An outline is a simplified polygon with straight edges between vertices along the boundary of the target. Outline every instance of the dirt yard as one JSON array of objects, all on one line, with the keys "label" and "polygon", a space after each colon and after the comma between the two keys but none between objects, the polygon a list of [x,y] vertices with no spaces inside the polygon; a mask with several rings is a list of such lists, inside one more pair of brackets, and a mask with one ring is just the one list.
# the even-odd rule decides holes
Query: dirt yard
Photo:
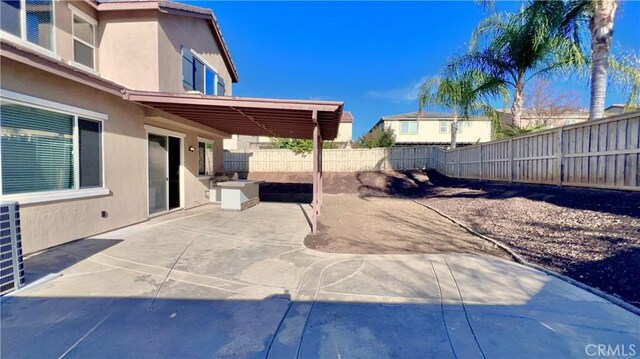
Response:
[{"label": "dirt yard", "polygon": [[[401,211],[403,205],[394,203],[395,212],[383,202],[373,202],[373,197],[407,197],[419,200],[469,225],[479,232],[492,237],[508,245],[528,260],[620,297],[636,306],[640,306],[640,193],[569,188],[563,187],[497,183],[451,179],[432,172],[413,171],[407,172],[326,173],[324,179],[325,193],[356,194],[371,202],[375,212],[363,212],[356,202],[342,204],[328,200],[322,214],[321,223],[329,235],[318,238],[317,243],[307,243],[331,251],[356,251],[349,246],[366,248],[366,253],[383,253],[434,249],[449,250],[447,246],[411,243],[401,245],[395,241],[415,240],[421,231],[432,232],[427,220],[411,215],[414,204]],[[308,202],[311,198],[311,173],[293,174],[253,174],[249,177],[268,181],[261,189],[261,200],[298,201]],[[395,218],[385,225],[373,227],[385,215],[402,219],[408,222],[400,226]],[[379,232],[401,239],[390,242],[366,237]],[[457,250],[472,250],[477,247],[452,242],[448,245]],[[351,230],[352,235],[341,235]],[[402,239],[405,233],[411,234]]]},{"label": "dirt yard", "polygon": [[306,236],[305,245],[310,248],[333,253],[375,254],[410,253],[478,253],[509,258],[503,251],[495,247],[490,243],[470,234],[460,227],[443,218],[433,211],[410,200],[405,199],[348,195],[326,195],[322,209],[319,234]]}]

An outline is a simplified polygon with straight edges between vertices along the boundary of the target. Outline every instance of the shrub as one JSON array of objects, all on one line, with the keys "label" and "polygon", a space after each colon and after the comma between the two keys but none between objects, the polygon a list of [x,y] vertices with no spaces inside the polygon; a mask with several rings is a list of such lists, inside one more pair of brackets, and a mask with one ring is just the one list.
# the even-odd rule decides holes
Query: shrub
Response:
[{"label": "shrub", "polygon": [[[279,149],[289,149],[296,154],[307,154],[313,152],[313,144],[312,140],[304,139],[278,138],[271,138],[271,147]],[[323,149],[333,149],[338,148],[337,144],[332,141],[323,141]]]},{"label": "shrub", "polygon": [[379,126],[371,131],[361,136],[354,144],[354,148],[368,148],[391,147],[394,145],[396,141],[395,134],[392,128],[387,128],[386,130],[383,126]]}]

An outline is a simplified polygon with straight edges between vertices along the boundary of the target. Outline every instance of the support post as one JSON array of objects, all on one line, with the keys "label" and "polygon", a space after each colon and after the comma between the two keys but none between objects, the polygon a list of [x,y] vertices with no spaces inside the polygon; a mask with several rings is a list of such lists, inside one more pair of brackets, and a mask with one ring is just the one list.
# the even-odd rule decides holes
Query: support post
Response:
[{"label": "support post", "polygon": [[318,219],[319,213],[318,209],[319,205],[318,197],[319,193],[319,162],[318,143],[319,131],[317,117],[317,111],[314,110],[312,113],[312,119],[314,123],[313,134],[313,141],[312,139],[313,147],[313,188],[312,211],[312,233],[314,234],[318,233]]},{"label": "support post", "polygon": [[318,211],[320,214],[323,204],[323,142],[322,137],[320,132],[319,130],[318,136],[318,140],[319,160],[319,204]]}]

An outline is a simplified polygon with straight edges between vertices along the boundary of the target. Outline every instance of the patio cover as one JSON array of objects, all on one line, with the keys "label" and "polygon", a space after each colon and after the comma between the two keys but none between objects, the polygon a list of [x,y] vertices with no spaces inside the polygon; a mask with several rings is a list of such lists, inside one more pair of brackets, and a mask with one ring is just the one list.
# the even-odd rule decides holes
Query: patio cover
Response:
[{"label": "patio cover", "polygon": [[322,141],[336,139],[343,108],[343,102],[254,98],[238,97],[208,96],[196,94],[159,93],[127,90],[124,95],[125,99],[159,110],[176,115],[230,134],[307,139],[313,140],[313,174],[312,233],[317,233],[317,221],[322,203]]}]

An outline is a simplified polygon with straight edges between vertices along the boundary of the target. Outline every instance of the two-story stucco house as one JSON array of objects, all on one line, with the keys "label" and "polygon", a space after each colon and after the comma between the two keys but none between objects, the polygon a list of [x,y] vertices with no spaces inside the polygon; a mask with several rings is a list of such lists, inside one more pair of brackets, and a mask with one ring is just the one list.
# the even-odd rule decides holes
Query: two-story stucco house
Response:
[{"label": "two-story stucco house", "polygon": [[[262,148],[271,148],[272,137],[264,136],[250,136],[233,134],[231,138],[223,140],[223,148],[226,150],[236,150]],[[347,111],[343,111],[338,128],[338,134],[334,141],[339,146],[346,147],[350,145],[353,140],[352,135],[354,118],[351,112]]]},{"label": "two-story stucco house", "polygon": [[0,191],[1,199],[20,203],[23,249],[28,253],[146,220],[152,216],[208,203],[209,179],[222,168],[222,142],[232,134],[308,136],[301,128],[278,122],[278,116],[306,116],[320,127],[322,138],[335,139],[343,104],[332,102],[256,99],[230,97],[239,76],[212,10],[166,1],[103,1],[1,0],[0,46],[1,86]]},{"label": "two-story stucco house", "polygon": [[[382,117],[372,128],[371,130],[383,125],[385,129],[393,129],[396,137],[396,145],[446,145],[450,144],[451,138],[451,128],[452,118],[451,114],[445,113],[423,112],[418,120],[418,112],[407,113],[387,116]],[[465,145],[490,141],[492,134],[492,123],[491,119],[481,116],[477,116],[463,121],[458,121],[457,145]]]}]

